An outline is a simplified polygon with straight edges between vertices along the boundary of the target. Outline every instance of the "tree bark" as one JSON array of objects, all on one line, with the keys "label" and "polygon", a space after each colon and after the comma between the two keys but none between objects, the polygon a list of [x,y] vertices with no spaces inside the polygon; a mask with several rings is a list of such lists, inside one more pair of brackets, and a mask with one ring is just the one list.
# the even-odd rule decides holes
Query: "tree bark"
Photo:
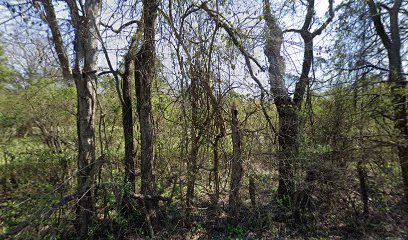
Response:
[{"label": "tree bark", "polygon": [[199,99],[198,94],[199,89],[198,88],[199,79],[201,76],[197,68],[196,70],[194,65],[192,65],[191,73],[192,75],[190,89],[191,120],[190,139],[191,143],[191,147],[187,164],[187,182],[186,205],[186,218],[189,219],[191,211],[193,198],[194,198],[195,187],[195,183],[197,172],[197,160],[200,144],[199,145],[200,137],[198,133],[199,129],[198,102]]},{"label": "tree bark", "polygon": [[232,123],[231,127],[232,131],[233,155],[231,162],[231,178],[229,198],[229,210],[231,219],[234,221],[237,219],[239,211],[240,203],[240,196],[239,192],[240,190],[243,171],[242,162],[241,142],[241,138],[239,126],[238,111],[235,106],[231,109],[232,119]]},{"label": "tree bark", "polygon": [[[95,160],[95,126],[96,94],[96,74],[89,74],[80,75],[74,74],[74,78],[76,83],[78,108],[77,111],[77,124],[78,144],[79,152],[77,165],[78,167],[78,188],[82,188],[89,176],[89,171]],[[80,238],[84,238],[87,236],[89,227],[92,223],[92,218],[95,210],[94,201],[94,195],[92,189],[88,189],[83,197],[80,198],[77,209],[77,233]]]},{"label": "tree bark", "polygon": [[97,61],[99,21],[102,4],[100,0],[86,0],[82,10],[84,15],[80,15],[76,0],[66,0],[70,13],[72,22],[75,32],[74,51],[75,49],[74,64],[73,72],[71,71],[67,51],[64,45],[58,22],[56,16],[54,7],[51,0],[46,0],[42,2],[45,12],[44,18],[49,26],[53,37],[53,42],[62,71],[64,78],[68,81],[75,81],[77,93],[77,124],[78,146],[78,192],[83,193],[79,198],[78,205],[76,211],[76,226],[78,238],[83,239],[88,237],[89,227],[92,223],[94,213],[95,205],[92,187],[94,180],[94,175],[89,174],[95,163],[95,129],[96,101]]},{"label": "tree bark", "polygon": [[264,51],[269,63],[269,81],[274,99],[274,101],[278,111],[279,122],[278,139],[280,155],[278,165],[279,176],[278,195],[283,196],[290,195],[293,188],[293,160],[297,157],[298,149],[298,115],[294,105],[285,86],[284,80],[285,64],[280,52],[283,41],[283,33],[276,20],[272,15],[270,9],[269,2],[265,0],[264,5],[265,12],[264,13],[267,29],[266,42]]},{"label": "tree bark", "polygon": [[377,7],[374,0],[367,0],[367,2],[372,20],[378,36],[379,36],[384,46],[387,51],[389,63],[389,77],[388,81],[391,87],[392,99],[394,115],[394,127],[398,134],[400,142],[397,148],[400,163],[403,182],[403,188],[405,201],[408,203],[408,126],[407,103],[407,82],[404,76],[402,67],[401,48],[400,29],[398,16],[402,4],[402,0],[395,0],[392,8],[388,10],[390,18],[390,35],[387,34],[379,12],[377,11]]},{"label": "tree bark", "polygon": [[124,192],[121,205],[121,212],[123,216],[127,217],[132,213],[131,198],[131,194],[135,192],[135,183],[136,179],[135,170],[135,158],[133,126],[133,111],[132,107],[131,86],[131,67],[133,63],[132,55],[131,51],[133,50],[131,45],[129,52],[125,57],[125,69],[122,75],[122,95],[123,99],[122,108],[122,120],[124,139],[125,149],[124,164],[125,168],[124,185]]},{"label": "tree bark", "polygon": [[368,188],[366,178],[366,172],[363,163],[364,160],[362,159],[357,162],[357,170],[360,187],[361,200],[363,204],[363,214],[366,215],[367,215],[369,211],[368,204]]},{"label": "tree bark", "polygon": [[214,178],[215,192],[213,202],[213,206],[217,206],[219,201],[220,191],[219,163],[219,148],[220,142],[225,135],[224,118],[223,120],[222,114],[222,110],[220,100],[216,100],[217,98],[209,91],[210,97],[211,95],[213,109],[215,113],[215,116],[214,121],[216,133],[213,145],[213,166]]},{"label": "tree bark", "polygon": [[313,60],[313,39],[323,31],[332,20],[334,16],[333,7],[333,0],[329,0],[329,16],[323,24],[313,32],[309,32],[313,22],[314,10],[314,0],[308,0],[307,11],[303,25],[300,30],[289,30],[295,32],[300,33],[304,43],[304,52],[301,75],[299,80],[296,84],[293,100],[290,96],[288,91],[285,86],[284,79],[285,65],[284,60],[280,53],[283,40],[283,33],[271,11],[269,1],[264,0],[264,16],[267,28],[266,38],[266,42],[264,50],[269,62],[269,81],[275,104],[277,108],[279,120],[279,132],[278,138],[280,154],[279,161],[279,178],[278,195],[292,198],[294,193],[294,168],[299,151],[299,115],[306,90],[306,88],[309,83],[309,74]]},{"label": "tree bark", "polygon": [[[151,99],[151,87],[156,75],[155,48],[155,20],[156,22],[158,4],[156,0],[143,0],[143,32],[144,40],[140,49],[135,58],[135,79],[137,103],[137,109],[139,117],[141,144],[141,194],[155,196],[156,194],[154,169],[153,140],[154,142],[153,121]],[[146,222],[149,228],[148,230],[150,235],[154,235],[153,230],[157,225],[157,216],[158,202],[149,199],[145,199],[144,202],[146,213]]]},{"label": "tree bark", "polygon": [[[75,26],[76,34],[76,39],[75,46],[76,54],[75,65],[73,74],[77,91],[77,100],[78,104],[77,115],[77,127],[79,154],[78,159],[78,188],[81,189],[89,181],[94,182],[94,176],[89,175],[91,169],[95,161],[96,156],[95,147],[95,130],[97,77],[96,75],[97,51],[98,41],[96,32],[99,31],[97,24],[99,20],[101,9],[101,1],[87,1],[85,4],[86,18],[83,16],[79,24]],[[76,224],[78,237],[82,239],[87,238],[89,229],[92,224],[95,209],[94,190],[88,189],[80,199],[78,203],[77,211],[77,219]],[[92,188],[92,184],[88,187]]]},{"label": "tree bark", "polygon": [[64,79],[69,83],[71,82],[72,78],[72,73],[67,53],[63,43],[63,41],[60,29],[56,16],[54,7],[51,0],[47,0],[43,1],[45,13],[44,18],[50,28],[54,45],[61,68]]}]

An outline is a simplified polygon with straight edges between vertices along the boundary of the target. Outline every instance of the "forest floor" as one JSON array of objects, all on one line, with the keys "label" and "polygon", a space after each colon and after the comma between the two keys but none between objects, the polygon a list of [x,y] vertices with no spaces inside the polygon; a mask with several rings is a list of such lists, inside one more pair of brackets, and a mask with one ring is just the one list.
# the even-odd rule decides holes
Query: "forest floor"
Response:
[{"label": "forest floor", "polygon": [[[203,202],[196,205],[192,218],[187,223],[183,217],[183,210],[179,205],[163,206],[162,210],[165,215],[156,234],[156,239],[235,239],[408,239],[408,208],[402,204],[389,209],[386,215],[379,213],[370,213],[365,216],[353,216],[348,213],[338,215],[338,219],[326,219],[318,217],[314,219],[309,217],[307,222],[300,224],[295,223],[294,219],[288,211],[269,204],[257,206],[256,210],[243,207],[239,218],[234,220],[228,219],[224,206],[226,202],[220,202],[220,208],[215,209],[210,202]],[[107,221],[101,221],[99,225],[101,232],[95,234],[96,239],[147,239],[140,231],[144,226],[129,224],[125,226],[119,224],[111,219]],[[0,197],[0,211],[14,200],[9,195],[2,193]],[[73,229],[69,228],[66,234],[59,235],[61,239],[69,239]],[[5,223],[0,215],[0,228],[11,229]],[[27,212],[19,212],[18,219],[28,217]],[[325,215],[316,211],[313,215]],[[32,229],[26,231],[34,231],[36,227]]]},{"label": "forest floor", "polygon": [[[168,213],[167,220],[163,224],[164,228],[158,232],[156,237],[159,239],[202,239],[302,239],[402,239],[408,239],[408,211],[407,207],[403,205],[399,205],[389,211],[387,216],[370,213],[368,215],[357,217],[344,215],[349,221],[337,219],[333,220],[315,219],[305,223],[299,224],[295,222],[290,213],[274,206],[266,205],[261,208],[259,207],[254,211],[243,206],[239,220],[232,221],[227,217],[227,213],[221,209],[214,209],[209,202],[200,204],[196,209],[194,213],[194,217],[187,223],[181,218],[176,217]],[[126,239],[143,239],[143,237],[130,232]]]},{"label": "forest floor", "polygon": [[[243,201],[239,217],[235,219],[228,219],[227,208],[227,193],[223,193],[216,208],[205,195],[198,196],[190,219],[186,222],[183,203],[176,199],[161,206],[161,222],[156,234],[156,239],[408,239],[408,206],[400,202],[401,196],[392,196],[393,201],[388,201],[381,205],[374,201],[370,202],[369,214],[363,215],[361,211],[361,206],[349,206],[341,202],[330,202],[325,195],[314,203],[314,207],[309,209],[304,215],[302,225],[296,222],[290,209],[283,203],[277,200],[275,196],[276,192],[270,189],[274,180],[270,180],[257,193],[256,207],[251,207],[251,203],[243,191],[242,197]],[[58,164],[52,165],[46,161],[42,162],[31,161],[27,166],[22,162],[14,165],[18,186],[9,186],[7,192],[1,189],[0,194],[0,235],[13,229],[18,223],[30,218],[40,209],[47,209],[60,199],[60,193],[52,192],[57,184],[49,179],[58,170]],[[37,239],[49,239],[58,236],[59,239],[69,239],[73,232],[74,207],[67,205],[63,211],[48,219],[42,219],[26,229],[17,237],[11,239],[34,239],[29,236],[37,235]],[[124,224],[117,216],[109,213],[97,223],[98,228],[95,232],[96,239],[147,239],[141,233],[143,219],[139,211],[134,221]],[[113,210],[115,205],[114,197],[111,205]],[[43,171],[45,165],[51,169]]]},{"label": "forest floor", "polygon": [[[2,209],[6,207],[7,203],[10,199],[8,196],[8,194],[4,192],[0,192],[0,209]],[[4,220],[2,219],[2,215],[0,215],[0,229],[1,229],[6,226],[2,226],[4,225]]]}]

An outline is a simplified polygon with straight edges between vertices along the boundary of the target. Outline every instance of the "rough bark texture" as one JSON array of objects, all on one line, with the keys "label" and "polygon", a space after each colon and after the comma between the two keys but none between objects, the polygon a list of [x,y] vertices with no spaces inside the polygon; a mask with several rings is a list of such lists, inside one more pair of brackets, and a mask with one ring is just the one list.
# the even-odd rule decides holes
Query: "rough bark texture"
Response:
[{"label": "rough bark texture", "polygon": [[[155,62],[155,23],[157,15],[157,9],[158,5],[156,0],[143,0],[143,43],[135,58],[135,79],[137,103],[137,109],[139,117],[141,144],[141,194],[144,195],[156,196],[155,183],[154,166],[153,143],[154,139],[152,110],[151,99],[151,87],[156,75]],[[149,227],[150,235],[153,235],[153,228],[156,226],[158,202],[147,199],[144,202],[146,213],[146,222]]]},{"label": "rough bark texture", "polygon": [[[84,185],[88,178],[90,167],[93,163],[95,159],[95,122],[94,118],[95,114],[95,92],[92,85],[95,84],[95,80],[89,76],[85,76],[85,78],[75,76],[78,102],[77,119],[77,129],[79,153],[77,165],[78,167],[78,188]],[[91,190],[84,192],[85,195],[79,200],[77,210],[77,222],[76,222],[78,234],[81,238],[87,236],[88,229],[91,223],[94,210],[94,198],[93,191]]]},{"label": "rough bark texture", "polygon": [[285,86],[284,79],[285,65],[284,60],[280,53],[283,40],[283,33],[276,20],[271,13],[268,1],[265,1],[264,11],[264,15],[267,27],[266,40],[264,51],[269,63],[269,81],[275,104],[278,110],[279,124],[278,140],[280,153],[278,170],[279,172],[279,179],[278,194],[281,196],[286,196],[293,190],[293,161],[298,153],[298,117],[297,110],[294,105]]},{"label": "rough bark texture", "polygon": [[64,79],[68,81],[69,83],[72,79],[72,73],[69,61],[66,50],[64,46],[60,29],[56,16],[54,7],[51,0],[46,0],[43,2],[44,6],[45,14],[44,18],[48,24],[50,28],[54,45],[61,68]]},{"label": "rough bark texture", "polygon": [[218,205],[220,194],[220,186],[219,167],[220,161],[219,150],[222,139],[225,135],[225,131],[224,120],[222,114],[220,99],[216,100],[216,98],[211,92],[212,105],[215,112],[215,128],[217,132],[215,136],[213,147],[213,166],[215,191],[213,201],[213,205],[216,206]]},{"label": "rough bark texture", "polygon": [[231,162],[231,178],[229,198],[229,206],[230,216],[232,220],[236,220],[238,216],[238,212],[240,204],[240,194],[239,194],[243,172],[242,162],[241,141],[238,116],[238,111],[235,106],[231,109],[232,119],[232,123],[231,128],[232,132],[233,156]]},{"label": "rough bark texture", "polygon": [[383,44],[387,51],[389,63],[389,83],[391,86],[391,92],[393,96],[392,102],[394,109],[394,127],[397,131],[400,142],[398,146],[398,153],[401,169],[405,199],[408,203],[408,126],[407,103],[407,82],[404,76],[402,67],[401,48],[400,29],[398,16],[402,4],[402,0],[395,0],[393,7],[389,9],[390,23],[390,35],[387,34],[383,23],[374,0],[368,0],[367,2],[375,29]]},{"label": "rough bark texture", "polygon": [[[98,26],[101,10],[101,2],[97,0],[90,0],[85,2],[85,7],[86,17],[81,17],[75,26],[76,36],[75,48],[76,52],[75,65],[73,74],[76,86],[78,103],[77,116],[78,148],[79,146],[78,167],[78,189],[82,189],[88,182],[92,182],[89,186],[91,188],[94,181],[94,176],[89,175],[95,161],[95,126],[96,104],[96,78],[98,41],[97,36]],[[77,210],[77,218],[76,223],[78,238],[85,239],[88,235],[89,228],[92,223],[95,211],[94,190],[88,189],[84,192],[84,196],[79,199]]]},{"label": "rough bark texture", "polygon": [[44,18],[47,22],[51,30],[54,46],[56,50],[64,78],[68,81],[74,80],[77,91],[77,122],[78,150],[79,150],[77,163],[78,167],[78,193],[80,193],[77,209],[76,224],[78,238],[83,239],[87,238],[89,227],[92,223],[95,205],[92,187],[94,180],[94,176],[91,171],[95,164],[95,120],[96,98],[96,70],[98,43],[97,37],[99,20],[101,12],[101,0],[86,0],[83,8],[84,14],[80,15],[76,0],[66,0],[70,13],[72,22],[75,32],[74,50],[75,50],[73,71],[71,72],[67,51],[65,48],[53,5],[51,0],[42,1],[45,14]]},{"label": "rough bark texture", "polygon": [[124,72],[120,76],[122,80],[121,91],[118,86],[118,96],[120,99],[122,111],[122,118],[123,132],[125,147],[124,165],[125,169],[124,175],[124,188],[120,213],[126,218],[131,217],[134,212],[131,202],[134,194],[136,190],[135,187],[136,182],[135,161],[136,154],[134,144],[134,139],[133,108],[131,87],[131,81],[134,76],[134,71],[135,57],[143,30],[140,22],[138,22],[138,28],[133,36],[127,53],[124,57]]},{"label": "rough bark texture", "polygon": [[200,138],[198,134],[198,127],[199,129],[198,123],[199,119],[198,112],[198,84],[200,75],[195,70],[193,65],[192,70],[192,76],[190,88],[190,92],[191,118],[191,124],[190,135],[191,147],[187,164],[187,191],[186,195],[187,217],[188,217],[191,210],[193,200],[194,196],[195,183],[197,171],[197,160],[199,148],[199,142]]},{"label": "rough bark texture", "polygon": [[283,40],[283,33],[275,18],[271,13],[270,5],[268,0],[264,0],[264,16],[267,28],[266,35],[266,42],[264,50],[269,62],[269,81],[271,90],[278,113],[279,121],[279,127],[278,138],[280,154],[279,161],[279,179],[278,194],[281,196],[292,196],[294,192],[294,168],[299,150],[299,114],[309,80],[309,74],[313,60],[313,39],[323,31],[332,20],[334,16],[333,9],[333,0],[329,0],[329,16],[323,24],[313,32],[309,32],[313,23],[314,9],[314,0],[307,0],[307,11],[303,25],[300,30],[290,30],[301,34],[304,44],[304,52],[301,75],[299,80],[296,84],[293,100],[290,96],[288,91],[285,86],[284,79],[285,65],[284,60],[280,53]]},{"label": "rough bark texture", "polygon": [[[133,123],[132,101],[131,92],[131,66],[133,63],[132,54],[129,52],[125,57],[125,70],[122,76],[122,95],[123,99],[122,108],[122,119],[125,149],[124,164],[125,168],[124,187],[124,193],[121,206],[121,213],[125,216],[130,215],[132,211],[131,202],[130,204],[131,194],[135,192],[135,183],[136,179],[135,172],[135,153],[134,146]],[[132,51],[132,47],[128,50]]]}]

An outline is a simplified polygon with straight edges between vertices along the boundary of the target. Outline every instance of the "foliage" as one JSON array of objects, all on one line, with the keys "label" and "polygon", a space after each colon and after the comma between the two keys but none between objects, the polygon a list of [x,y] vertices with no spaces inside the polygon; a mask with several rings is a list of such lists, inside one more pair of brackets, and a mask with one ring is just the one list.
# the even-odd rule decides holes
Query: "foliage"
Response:
[{"label": "foliage", "polygon": [[[397,147],[407,144],[395,128],[393,93],[385,77],[387,61],[379,38],[373,37],[373,27],[364,1],[343,1],[336,10],[339,17],[325,37],[314,42],[313,78],[309,73],[304,101],[298,110],[299,124],[295,141],[300,146],[297,153],[289,157],[282,155],[284,149],[282,112],[294,110],[290,102],[281,109],[277,109],[278,98],[270,92],[264,92],[253,83],[254,76],[259,78],[267,91],[271,87],[262,53],[265,35],[262,1],[205,1],[209,8],[232,28],[227,30],[217,23],[194,1],[170,1],[160,5],[157,35],[156,77],[151,86],[152,121],[154,125],[154,160],[155,196],[141,195],[142,159],[140,128],[133,75],[130,85],[131,93],[135,147],[133,155],[136,184],[125,181],[123,117],[121,97],[124,64],[122,47],[139,26],[133,23],[117,30],[118,24],[130,19],[139,25],[140,2],[115,1],[115,8],[104,6],[104,11],[112,11],[111,18],[102,20],[104,29],[98,40],[104,53],[98,67],[104,68],[106,58],[115,54],[120,70],[98,71],[95,121],[96,159],[105,160],[88,190],[95,196],[95,210],[89,234],[92,239],[132,239],[147,236],[150,218],[146,211],[146,198],[157,198],[158,226],[154,226],[157,239],[185,239],[192,238],[215,239],[349,239],[406,238],[408,221],[403,198],[403,183]],[[28,221],[29,225],[12,238],[19,239],[72,239],[75,234],[75,221],[78,198],[65,200],[78,192],[78,168],[77,95],[74,83],[62,79],[57,59],[43,59],[39,56],[32,56],[34,69],[46,68],[49,72],[39,70],[31,75],[18,68],[0,48],[0,235],[12,231],[21,223]],[[298,49],[305,47],[297,41],[299,15],[305,12],[307,1],[275,1],[273,7],[279,23],[286,27],[283,53],[287,70],[284,79],[290,99],[300,80],[297,70],[302,68]],[[231,163],[234,152],[231,135],[231,108],[238,110],[243,172],[239,195],[240,201],[238,218],[230,219]],[[294,187],[291,195],[280,196],[278,189],[283,163],[289,163]],[[72,23],[58,16],[68,51],[72,51]],[[124,193],[132,194],[128,216],[122,213]],[[192,207],[186,203],[187,189],[190,179],[194,179]],[[402,53],[406,58],[406,28],[402,27]],[[27,41],[26,54],[31,49],[45,47],[34,41]],[[62,1],[51,1],[62,14],[68,14]],[[43,11],[42,1],[34,2],[32,14]],[[322,18],[314,15],[311,21],[314,27],[322,22]],[[19,8],[6,2],[7,8],[12,8],[18,19]],[[132,62],[130,69],[131,75],[137,70]],[[231,32],[237,37],[238,47],[231,37]],[[245,53],[251,56],[250,63],[246,64]],[[199,84],[193,92],[193,81]],[[138,42],[133,50],[141,50]],[[21,17],[27,18],[22,7]],[[118,42],[121,47],[110,49]],[[193,157],[197,166],[191,167]],[[193,146],[198,146],[196,157]],[[398,94],[405,95],[403,88]],[[136,194],[130,192],[135,186]],[[406,25],[406,16],[401,23]]]}]

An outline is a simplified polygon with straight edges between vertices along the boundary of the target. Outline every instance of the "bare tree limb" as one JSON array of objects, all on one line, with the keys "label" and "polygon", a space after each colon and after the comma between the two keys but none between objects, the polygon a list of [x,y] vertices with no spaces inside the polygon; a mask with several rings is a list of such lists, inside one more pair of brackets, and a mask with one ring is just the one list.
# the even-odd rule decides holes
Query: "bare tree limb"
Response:
[{"label": "bare tree limb", "polygon": [[382,22],[381,17],[377,9],[377,7],[374,1],[375,0],[368,0],[366,1],[369,7],[369,10],[376,29],[378,33],[378,34],[382,41],[384,45],[387,49],[390,49],[392,44],[391,40],[388,36],[385,30],[385,28]]},{"label": "bare tree limb", "polygon": [[249,73],[252,79],[255,81],[259,88],[267,94],[269,93],[263,86],[259,79],[256,77],[253,71],[251,64],[251,60],[262,70],[260,71],[264,71],[264,69],[260,63],[252,56],[247,52],[238,38],[238,34],[231,25],[221,19],[220,14],[208,8],[208,7],[205,2],[198,7],[202,9],[215,21],[217,25],[225,30],[231,39],[234,44],[239,50],[244,57],[247,68],[248,66]]},{"label": "bare tree limb", "polygon": [[63,76],[65,80],[72,80],[73,78],[69,60],[68,55],[64,46],[64,44],[60,30],[54,7],[51,1],[52,0],[43,0],[45,1],[41,1],[44,7],[45,13],[45,19],[44,19],[48,24],[51,30],[52,34],[53,41],[55,45],[56,53],[57,51],[57,56],[61,66]]},{"label": "bare tree limb", "polygon": [[109,29],[113,32],[117,34],[118,34],[125,28],[134,24],[137,24],[139,28],[141,25],[141,21],[137,20],[132,20],[130,21],[125,23],[121,25],[118,29],[114,29],[112,25],[109,25],[105,23],[101,22],[100,24],[104,27]]}]

